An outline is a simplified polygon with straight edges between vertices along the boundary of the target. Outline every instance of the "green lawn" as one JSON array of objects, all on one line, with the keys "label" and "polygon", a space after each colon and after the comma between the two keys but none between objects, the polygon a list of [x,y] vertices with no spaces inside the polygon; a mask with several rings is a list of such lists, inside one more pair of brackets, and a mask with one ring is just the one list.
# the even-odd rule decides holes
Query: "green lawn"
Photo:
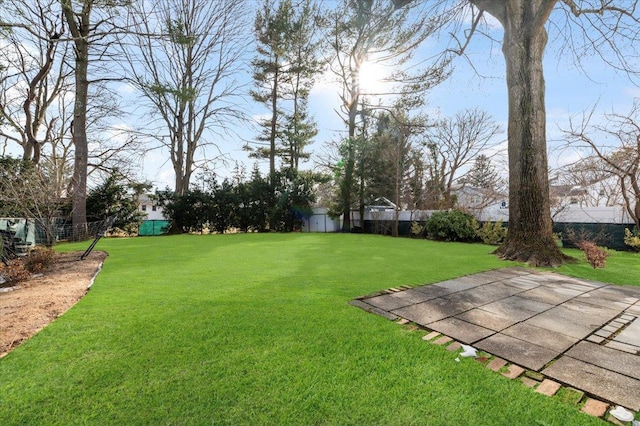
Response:
[{"label": "green lawn", "polygon": [[[314,234],[250,234],[246,235],[153,237],[101,240],[98,247],[110,254],[90,293],[66,314],[0,361],[0,425],[15,424],[152,424],[269,424],[494,425],[521,424],[580,425],[601,423],[556,398],[547,398],[468,359],[454,363],[455,354],[421,340],[422,334],[348,305],[350,299],[396,285],[430,283],[483,270],[513,265],[490,255],[492,247],[362,235]],[[639,255],[614,254],[604,272],[593,272],[585,262],[561,268],[561,272],[627,284],[640,283]],[[62,246],[61,250],[84,249],[88,243]]]}]

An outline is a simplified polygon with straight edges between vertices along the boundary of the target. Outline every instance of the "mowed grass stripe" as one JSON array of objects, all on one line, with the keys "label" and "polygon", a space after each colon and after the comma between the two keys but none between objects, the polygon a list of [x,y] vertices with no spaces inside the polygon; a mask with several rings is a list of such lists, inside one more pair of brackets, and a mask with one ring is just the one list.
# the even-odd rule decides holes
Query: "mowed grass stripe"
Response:
[{"label": "mowed grass stripe", "polygon": [[[490,254],[492,247],[362,235],[313,234],[251,234],[247,235],[181,236],[102,240],[98,247],[110,254],[90,293],[76,306],[0,362],[0,424],[430,424],[596,424],[596,420],[555,399],[544,397],[471,361],[454,363],[455,354],[421,340],[422,335],[348,305],[351,298],[394,286],[430,283],[493,268],[511,266]],[[585,262],[571,270],[575,274],[591,272]],[[609,267],[615,270],[617,258],[627,261],[626,254],[609,258]],[[60,246],[64,250],[84,249],[84,244]]]}]

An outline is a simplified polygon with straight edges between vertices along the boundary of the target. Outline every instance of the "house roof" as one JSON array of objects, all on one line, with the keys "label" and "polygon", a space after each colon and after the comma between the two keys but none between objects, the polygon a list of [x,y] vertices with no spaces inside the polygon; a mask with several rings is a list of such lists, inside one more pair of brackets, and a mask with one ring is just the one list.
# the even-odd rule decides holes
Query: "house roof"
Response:
[{"label": "house roof", "polygon": [[366,206],[367,209],[396,209],[397,207],[398,206],[385,197],[379,197],[374,200],[372,204]]},{"label": "house roof", "polygon": [[575,185],[550,185],[550,196],[555,197],[566,197],[583,195],[587,193],[587,191],[584,187]]}]

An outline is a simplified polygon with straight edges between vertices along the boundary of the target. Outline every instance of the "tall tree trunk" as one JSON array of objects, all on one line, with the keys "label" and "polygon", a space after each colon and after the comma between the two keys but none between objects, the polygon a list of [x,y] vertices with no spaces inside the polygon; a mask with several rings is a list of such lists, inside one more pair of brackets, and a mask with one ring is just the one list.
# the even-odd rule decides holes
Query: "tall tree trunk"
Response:
[{"label": "tall tree trunk", "polygon": [[[396,146],[393,153],[395,165],[394,178],[394,220],[392,232],[392,236],[397,237],[399,234],[399,214],[401,206],[401,202],[400,198],[403,169],[401,166],[402,156],[401,150],[399,146]],[[394,143],[398,144],[400,143],[397,139]]]},{"label": "tall tree trunk", "polygon": [[[346,157],[344,161],[344,177],[341,188],[341,198],[343,205],[343,221],[342,232],[349,232],[351,229],[351,213],[352,191],[354,183],[355,155],[356,142],[355,138],[356,126],[356,121],[358,110],[358,105],[360,92],[358,75],[361,61],[358,57],[357,62],[356,71],[352,71],[351,78],[350,103],[348,106],[349,115],[348,120],[348,135]],[[361,216],[361,223],[363,219]]]},{"label": "tall tree trunk", "polygon": [[359,156],[359,162],[358,173],[359,177],[358,202],[358,206],[360,221],[361,232],[365,232],[364,220],[365,210],[365,190],[366,186],[365,177],[365,159],[364,152],[362,152],[362,143]]},{"label": "tall tree trunk", "polygon": [[355,152],[355,140],[350,137],[347,141],[347,147],[346,158],[344,162],[345,171],[344,172],[344,177],[341,186],[341,195],[343,215],[343,221],[342,232],[350,232],[351,228],[351,211],[352,189],[354,180]]},{"label": "tall tree trunk", "polygon": [[[55,32],[49,33],[49,39],[46,50],[43,52],[45,60],[36,74],[29,82],[28,94],[23,104],[23,109],[25,117],[25,125],[26,143],[24,147],[23,159],[26,161],[31,161],[35,164],[39,164],[41,153],[41,145],[37,139],[38,131],[45,118],[46,110],[59,91],[59,86],[55,84],[51,94],[52,95],[48,95],[49,87],[47,80],[55,59],[56,46],[63,31]],[[48,137],[50,131],[50,127],[46,133]]]},{"label": "tall tree trunk", "polygon": [[[277,131],[278,109],[280,69],[279,59],[277,55],[275,61],[276,65],[274,70],[273,79],[273,83],[271,95],[271,111],[272,113],[270,125],[269,142],[269,189],[272,200],[275,202],[276,177],[276,168],[275,164]],[[273,214],[269,214],[269,227],[270,231],[274,231],[276,228],[276,220]]]},{"label": "tall tree trunk", "polygon": [[275,174],[276,140],[277,126],[278,110],[277,105],[278,99],[279,69],[278,57],[276,57],[276,66],[274,72],[273,83],[271,97],[271,114],[272,112],[269,140],[270,145],[269,154],[269,182],[273,190],[275,187]]},{"label": "tall tree trunk", "polygon": [[[547,40],[547,35],[544,25],[551,10],[549,5],[554,2],[543,0],[510,0],[504,8],[501,21],[504,26],[504,38],[503,51],[506,62],[509,106],[508,145],[509,167],[509,222],[507,239],[496,252],[501,258],[525,262],[538,266],[557,266],[568,260],[554,242],[550,209],[546,136],[545,88],[542,61]],[[494,8],[497,3],[493,1]]]},{"label": "tall tree trunk", "polygon": [[72,215],[72,221],[75,228],[86,223],[87,173],[88,163],[88,148],[86,128],[86,121],[88,94],[88,81],[87,77],[88,59],[88,45],[85,40],[77,40],[75,80],[76,82],[75,93],[73,135],[73,141],[75,150],[73,180]]},{"label": "tall tree trunk", "polygon": [[75,230],[86,224],[87,172],[88,165],[87,120],[88,86],[89,43],[88,38],[90,31],[90,15],[94,0],[84,0],[80,13],[75,14],[71,0],[61,0],[62,9],[68,26],[74,40],[75,52],[75,91],[74,114],[72,138],[75,150],[74,169],[72,180],[72,222]]}]

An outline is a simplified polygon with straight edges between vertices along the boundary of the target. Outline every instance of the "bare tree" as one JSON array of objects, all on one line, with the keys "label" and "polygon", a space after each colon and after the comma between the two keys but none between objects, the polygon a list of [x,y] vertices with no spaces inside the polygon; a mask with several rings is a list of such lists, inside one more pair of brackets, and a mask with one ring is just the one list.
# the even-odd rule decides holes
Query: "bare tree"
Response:
[{"label": "bare tree", "polygon": [[[507,238],[496,252],[501,258],[528,262],[535,265],[559,265],[569,259],[554,244],[549,201],[548,166],[546,143],[546,127],[545,88],[542,61],[548,39],[547,28],[556,31],[566,50],[576,54],[576,61],[585,54],[595,52],[607,63],[626,74],[638,73],[631,65],[638,55],[637,38],[640,31],[640,9],[636,0],[587,0],[578,2],[573,0],[441,0],[428,2],[433,6],[431,14],[447,18],[448,32],[458,34],[464,30],[464,35],[452,38],[454,45],[450,52],[464,54],[474,34],[480,33],[486,13],[498,21],[504,30],[502,48],[506,64],[506,75],[509,103],[508,149],[509,157],[509,229]],[[419,0],[391,0],[398,8]],[[472,26],[465,29],[462,23],[470,21]]]},{"label": "bare tree", "polygon": [[[2,25],[10,28],[5,39],[9,44],[1,54],[8,66],[2,78],[4,100],[0,103],[0,116],[5,117],[2,135],[23,147],[23,157],[39,165],[38,172],[51,181],[52,193],[59,197],[71,196],[75,199],[73,211],[75,224],[87,222],[83,213],[88,175],[107,168],[127,170],[123,165],[134,164],[126,154],[130,141],[124,143],[107,124],[106,120],[117,115],[120,108],[105,83],[112,78],[100,73],[101,63],[109,60],[108,41],[114,34],[114,18],[92,14],[93,7],[115,7],[119,2],[84,2],[80,5],[58,0],[33,0],[25,1],[9,0],[3,6]],[[87,131],[94,131],[89,145]],[[74,167],[68,167],[71,158]],[[117,157],[120,164],[114,164]]]},{"label": "bare tree", "polygon": [[604,172],[617,179],[622,200],[622,204],[634,222],[637,228],[640,229],[640,101],[636,100],[628,113],[624,114],[613,112],[604,115],[603,124],[592,124],[594,110],[583,115],[582,120],[578,123],[572,118],[569,124],[569,128],[564,131],[568,143],[575,148],[585,149],[598,159]]},{"label": "bare tree", "polygon": [[0,204],[3,208],[5,214],[34,220],[38,226],[44,233],[45,244],[49,246],[54,244],[56,239],[55,230],[55,220],[60,214],[60,210],[67,205],[66,199],[58,195],[55,186],[55,181],[38,168],[30,160],[18,160],[6,157],[0,157]]},{"label": "bare tree", "polygon": [[427,167],[431,189],[437,191],[434,199],[439,207],[449,208],[453,207],[452,190],[456,181],[464,178],[471,169],[471,163],[482,154],[491,155],[491,151],[504,141],[496,138],[504,131],[487,112],[477,109],[472,109],[457,113],[454,117],[441,120],[437,125],[430,128],[426,131]]},{"label": "bare tree", "polygon": [[49,148],[44,154],[38,165],[39,169],[46,175],[51,182],[53,193],[58,197],[62,198],[67,196],[71,191],[71,178],[73,174],[74,155],[73,150],[73,142],[68,132],[72,118],[71,114],[67,112],[73,109],[73,105],[68,105],[69,102],[65,96],[58,97],[58,105],[57,109],[60,113],[60,119],[57,123],[56,130],[52,132],[52,137],[50,141]]},{"label": "bare tree", "polygon": [[4,38],[5,45],[0,52],[0,61],[6,69],[0,76],[0,115],[3,124],[0,128],[0,136],[22,148],[22,158],[39,164],[45,144],[51,144],[59,128],[61,120],[60,113],[56,108],[58,98],[68,85],[72,70],[67,63],[69,54],[68,44],[62,39],[65,34],[65,24],[60,15],[60,3],[56,0],[31,0],[27,1],[7,0],[2,9],[0,20],[13,27]]},{"label": "bare tree", "polygon": [[134,12],[131,16],[133,30],[127,55],[132,75],[132,83],[149,102],[148,114],[154,118],[154,136],[169,152],[175,175],[175,193],[182,194],[188,190],[191,177],[197,166],[197,154],[199,150],[206,156],[207,147],[218,147],[219,140],[231,131],[232,124],[244,119],[244,114],[240,106],[244,54],[251,40],[246,3],[242,0],[162,0],[153,3],[141,2],[134,5]]}]

